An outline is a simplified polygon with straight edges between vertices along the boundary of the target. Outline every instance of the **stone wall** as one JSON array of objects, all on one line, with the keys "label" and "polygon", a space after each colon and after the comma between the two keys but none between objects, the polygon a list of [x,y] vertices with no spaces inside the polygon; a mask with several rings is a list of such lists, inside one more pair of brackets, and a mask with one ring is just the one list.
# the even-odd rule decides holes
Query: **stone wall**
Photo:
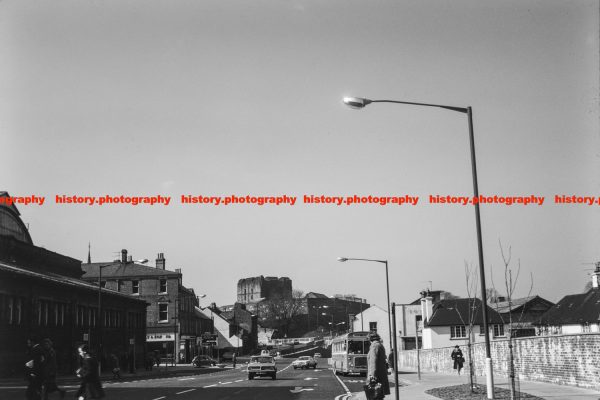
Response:
[{"label": "stone wall", "polygon": [[[537,381],[576,386],[600,390],[600,333],[591,334],[544,336],[513,339],[515,374],[519,379]],[[429,371],[441,373],[455,373],[450,355],[453,347],[419,350],[421,371]],[[509,375],[509,349],[508,340],[495,340],[491,342],[491,355],[493,362],[494,375],[506,377]],[[485,343],[478,343],[472,346],[473,360],[473,368],[476,376],[483,376],[485,372],[484,366],[485,358]],[[399,369],[407,368],[417,369],[417,350],[400,351],[398,359]],[[467,346],[460,343],[461,349],[465,357],[465,373],[469,372],[469,354]]]}]

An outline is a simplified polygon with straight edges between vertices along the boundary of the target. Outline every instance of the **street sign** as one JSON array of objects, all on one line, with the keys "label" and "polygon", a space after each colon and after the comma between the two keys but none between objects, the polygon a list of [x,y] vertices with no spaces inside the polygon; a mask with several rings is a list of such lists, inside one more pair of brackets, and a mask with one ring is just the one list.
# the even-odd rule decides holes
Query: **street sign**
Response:
[{"label": "street sign", "polygon": [[202,344],[211,344],[216,345],[217,343],[217,336],[219,335],[215,334],[205,333],[202,337]]}]

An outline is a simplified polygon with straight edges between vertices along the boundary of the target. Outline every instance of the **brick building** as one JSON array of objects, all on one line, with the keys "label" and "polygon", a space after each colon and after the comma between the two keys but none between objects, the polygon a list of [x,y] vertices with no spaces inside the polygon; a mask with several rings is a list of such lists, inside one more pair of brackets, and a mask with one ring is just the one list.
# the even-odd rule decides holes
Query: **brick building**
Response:
[{"label": "brick building", "polygon": [[209,320],[197,317],[195,310],[199,303],[193,289],[183,287],[181,270],[170,271],[166,269],[166,260],[163,253],[159,253],[154,267],[144,265],[133,261],[125,249],[121,251],[121,259],[111,262],[82,264],[82,268],[86,272],[82,279],[92,282],[98,282],[101,268],[102,285],[108,289],[134,296],[148,303],[146,322],[146,339],[147,351],[158,351],[163,358],[175,358],[177,362],[188,361],[198,354],[197,345],[198,339],[202,333],[212,331]]},{"label": "brick building", "polygon": [[[80,279],[83,274],[80,261],[42,248],[34,245],[16,207],[0,202],[0,356],[0,376],[22,376],[22,367],[25,362],[26,339],[31,337],[52,339],[56,351],[59,373],[72,373],[77,367],[76,346],[86,342],[95,350],[99,349],[101,342],[103,350],[101,361],[107,360],[104,356],[113,353],[119,357],[123,368],[141,366],[143,362],[146,322],[146,303],[142,300],[108,290],[102,289],[102,325],[98,319],[99,303],[98,286]],[[7,198],[7,192],[1,192],[0,197]]]}]

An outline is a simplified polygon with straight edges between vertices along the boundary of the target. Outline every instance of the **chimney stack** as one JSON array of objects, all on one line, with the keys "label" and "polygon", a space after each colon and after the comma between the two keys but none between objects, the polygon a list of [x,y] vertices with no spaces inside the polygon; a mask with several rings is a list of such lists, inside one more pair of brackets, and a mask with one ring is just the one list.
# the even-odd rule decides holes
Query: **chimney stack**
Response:
[{"label": "chimney stack", "polygon": [[595,262],[596,268],[592,274],[592,287],[593,289],[597,289],[599,287],[600,269],[600,262]]},{"label": "chimney stack", "polygon": [[166,260],[164,257],[164,253],[158,253],[158,255],[156,261],[156,268],[159,269],[165,270],[166,266]]},{"label": "chimney stack", "polygon": [[123,263],[127,263],[128,259],[127,253],[128,253],[126,249],[122,249],[121,252],[121,262]]}]

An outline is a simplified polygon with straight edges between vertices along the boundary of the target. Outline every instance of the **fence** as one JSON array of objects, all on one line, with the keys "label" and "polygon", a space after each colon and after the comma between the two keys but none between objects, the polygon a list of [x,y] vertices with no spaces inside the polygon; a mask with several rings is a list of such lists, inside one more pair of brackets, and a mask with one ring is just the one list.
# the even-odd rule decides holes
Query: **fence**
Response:
[{"label": "fence", "polygon": [[[514,357],[516,379],[546,382],[557,384],[576,386],[600,390],[600,334],[595,333],[588,334],[544,336],[518,338],[512,339]],[[452,347],[420,350],[420,370],[442,373],[455,373],[450,355]],[[510,369],[508,340],[493,340],[491,344],[491,357],[493,361],[494,375],[508,377]],[[485,343],[472,344],[473,368],[475,376],[483,376],[485,372]],[[398,368],[417,368],[417,357],[416,350],[399,351],[398,358]],[[460,342],[466,360],[465,365],[465,374],[467,374],[469,365],[468,352],[465,345]]]}]

